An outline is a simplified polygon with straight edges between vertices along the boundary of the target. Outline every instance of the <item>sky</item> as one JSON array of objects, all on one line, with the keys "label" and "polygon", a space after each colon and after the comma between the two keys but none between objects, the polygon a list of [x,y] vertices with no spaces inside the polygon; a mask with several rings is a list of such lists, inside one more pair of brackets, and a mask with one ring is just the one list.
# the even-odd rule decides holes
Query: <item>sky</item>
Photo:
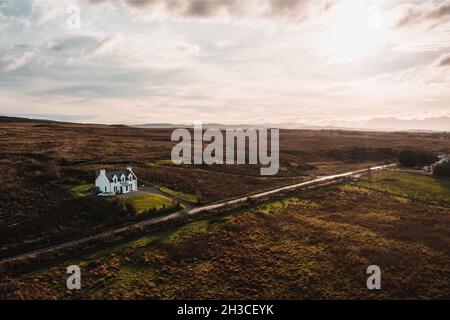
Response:
[{"label": "sky", "polygon": [[280,123],[289,122],[319,125],[341,125],[361,123],[372,118],[393,116],[403,119],[417,119],[450,115],[450,1],[384,0],[134,0],[0,0],[0,114],[80,122],[136,124],[209,122],[230,123]]}]

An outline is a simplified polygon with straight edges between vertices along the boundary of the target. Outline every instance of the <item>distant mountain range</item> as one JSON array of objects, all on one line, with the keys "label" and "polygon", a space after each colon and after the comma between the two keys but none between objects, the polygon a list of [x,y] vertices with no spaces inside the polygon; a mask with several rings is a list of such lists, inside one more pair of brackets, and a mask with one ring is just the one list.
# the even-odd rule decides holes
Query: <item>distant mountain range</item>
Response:
[{"label": "distant mountain range", "polygon": [[420,120],[416,119],[408,120],[400,119],[392,117],[384,118],[376,118],[369,121],[365,124],[365,128],[370,129],[396,131],[409,131],[413,130],[428,131],[450,131],[450,117],[443,116],[441,117],[426,118]]},{"label": "distant mountain range", "polygon": [[[338,126],[328,125],[314,125],[302,123],[288,122],[282,123],[246,124],[238,124],[234,125],[215,123],[205,123],[201,126],[205,129],[212,128],[226,129],[229,128],[241,128],[245,129],[252,128],[269,128],[292,129],[315,130],[359,130],[382,131],[443,131],[450,132],[450,117],[444,116],[439,117],[433,117],[422,119],[413,119],[409,120],[392,117],[376,118],[370,120],[363,124],[356,125],[350,121],[344,123]],[[192,124],[153,123],[152,123],[146,124],[132,125],[131,127],[155,129],[193,128]],[[62,124],[66,122],[38,119],[30,119],[18,117],[0,116],[0,122],[50,122]],[[117,124],[113,126],[126,126],[128,125]]]},{"label": "distant mountain range", "polygon": [[[272,127],[281,128],[279,124],[273,124],[275,125],[267,124],[260,124],[262,125],[257,124],[253,125],[243,124],[237,124],[233,125],[216,123],[203,123],[202,126],[203,129],[215,128],[220,129],[225,129],[240,128],[244,129],[253,128],[268,128]],[[157,129],[186,128],[192,128],[195,126],[192,124],[182,124],[160,123],[156,123],[152,124],[147,124],[135,125],[132,127],[145,128]]]},{"label": "distant mountain range", "polygon": [[[352,126],[350,121],[347,125],[335,126],[329,125],[327,126],[313,125],[302,123],[293,123],[264,124],[246,125],[242,124],[230,125],[215,123],[206,123],[201,126],[204,128],[217,128],[221,129],[234,128],[267,128],[274,127],[282,129],[294,129],[317,130],[365,130],[388,131],[450,131],[450,117],[439,117],[410,120],[399,119],[394,117],[378,118],[371,119],[362,125]],[[158,123],[154,124],[149,124],[135,125],[135,127],[146,128],[192,128],[194,125],[182,124]]]}]

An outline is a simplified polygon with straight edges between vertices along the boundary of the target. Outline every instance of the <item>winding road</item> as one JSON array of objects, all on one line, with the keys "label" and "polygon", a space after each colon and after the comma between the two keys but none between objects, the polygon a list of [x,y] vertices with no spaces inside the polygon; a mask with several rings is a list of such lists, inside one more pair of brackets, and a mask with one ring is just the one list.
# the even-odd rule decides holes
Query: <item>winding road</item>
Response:
[{"label": "winding road", "polygon": [[380,166],[338,174],[320,177],[312,180],[270,190],[255,194],[229,200],[203,206],[175,212],[164,216],[152,218],[120,227],[105,231],[89,236],[82,237],[78,239],[65,242],[56,245],[34,250],[14,256],[0,259],[0,267],[13,264],[47,257],[53,253],[66,251],[86,245],[96,241],[101,241],[117,237],[124,237],[131,232],[143,230],[149,227],[156,225],[160,223],[178,219],[187,215],[193,215],[216,209],[224,208],[230,205],[241,203],[245,203],[249,198],[254,199],[265,197],[278,193],[291,190],[298,188],[308,188],[321,186],[322,184],[337,181],[343,178],[360,175],[362,175],[396,166],[396,164],[389,164]]}]

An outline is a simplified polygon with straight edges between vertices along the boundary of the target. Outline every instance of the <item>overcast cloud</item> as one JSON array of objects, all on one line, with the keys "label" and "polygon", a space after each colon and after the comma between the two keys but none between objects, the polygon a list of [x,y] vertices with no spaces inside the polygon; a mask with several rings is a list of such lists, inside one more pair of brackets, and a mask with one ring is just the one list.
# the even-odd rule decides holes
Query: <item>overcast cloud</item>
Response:
[{"label": "overcast cloud", "polygon": [[[15,115],[30,115],[75,121],[111,123],[189,122],[194,121],[235,123],[294,122],[317,124],[337,124],[382,116],[419,117],[450,114],[450,1],[366,0],[317,1],[307,0],[166,0],[0,0],[0,114]],[[68,9],[72,4],[81,8],[81,30],[72,30],[67,27]]]}]

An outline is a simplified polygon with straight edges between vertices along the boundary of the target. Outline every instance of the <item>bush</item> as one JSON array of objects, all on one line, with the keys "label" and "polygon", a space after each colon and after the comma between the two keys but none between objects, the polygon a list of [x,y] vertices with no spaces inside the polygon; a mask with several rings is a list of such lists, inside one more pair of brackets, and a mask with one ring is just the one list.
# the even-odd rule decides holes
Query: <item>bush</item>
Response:
[{"label": "bush", "polygon": [[135,216],[139,213],[138,212],[136,208],[133,204],[134,203],[128,202],[126,202],[125,205],[126,210],[129,214],[131,216]]},{"label": "bush", "polygon": [[437,176],[450,177],[450,162],[444,162],[446,163],[442,163],[435,166],[433,170],[433,175]]},{"label": "bush", "polygon": [[59,168],[56,163],[52,160],[46,159],[39,161],[40,160],[31,159],[25,163],[25,175],[30,178],[42,179],[43,180],[50,181],[59,179],[61,175],[60,174]]},{"label": "bush", "polygon": [[429,165],[439,160],[437,156],[432,153],[428,151],[406,150],[400,151],[399,159],[399,163],[404,167],[421,167]]}]

